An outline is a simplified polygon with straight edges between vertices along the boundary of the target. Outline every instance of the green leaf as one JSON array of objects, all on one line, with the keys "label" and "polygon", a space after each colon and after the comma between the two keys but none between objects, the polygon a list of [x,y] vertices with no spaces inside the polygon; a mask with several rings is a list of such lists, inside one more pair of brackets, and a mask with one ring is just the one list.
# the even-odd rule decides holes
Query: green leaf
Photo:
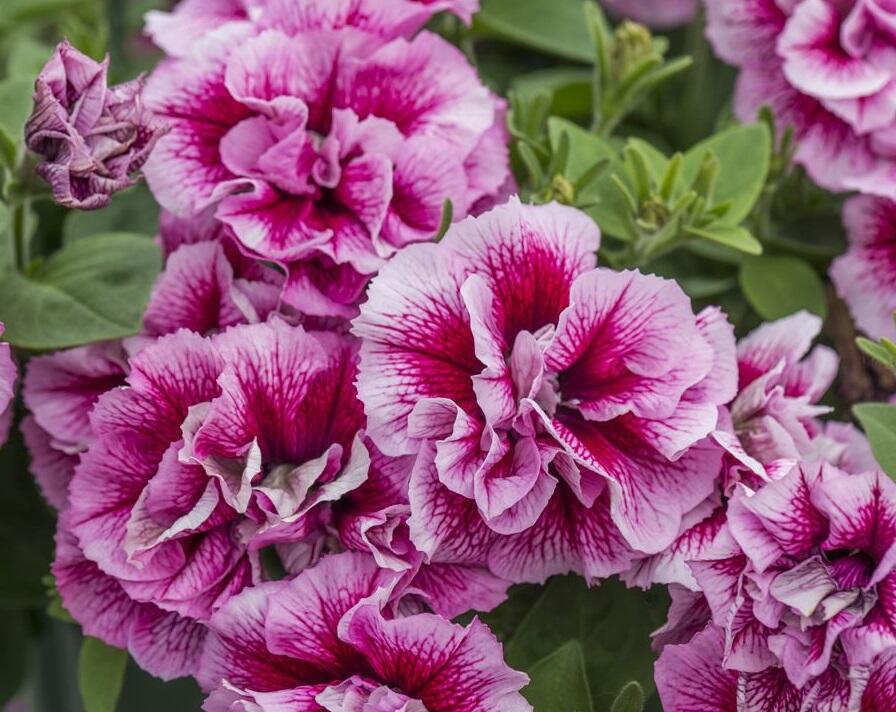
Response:
[{"label": "green leaf", "polygon": [[125,233],[110,233],[77,240],[53,255],[27,277],[9,269],[0,276],[0,317],[7,329],[5,336],[14,345],[33,350],[57,349],[96,341],[123,337],[137,333],[155,279],[161,267],[161,256],[158,246],[147,237]]},{"label": "green leaf", "polygon": [[639,683],[635,681],[631,681],[624,686],[614,701],[612,706],[609,712],[642,712],[644,705],[644,693]]},{"label": "green leaf", "polygon": [[645,160],[647,165],[650,177],[654,183],[660,184],[665,176],[669,160],[662,152],[650,143],[644,140],[637,138],[630,138],[627,145],[635,148]]},{"label": "green leaf", "polygon": [[682,169],[681,185],[690,185],[696,178],[707,153],[713,153],[719,161],[720,169],[714,188],[714,204],[732,202],[725,221],[736,225],[748,216],[764,187],[769,168],[771,141],[767,125],[761,123],[733,127],[699,143],[686,152]]},{"label": "green leaf", "polygon": [[824,287],[820,277],[811,265],[801,259],[790,257],[764,255],[745,260],[741,267],[739,279],[742,290],[749,303],[762,318],[772,320],[786,316],[801,310],[806,310],[823,317],[826,315],[827,307]]},{"label": "green leaf", "polygon": [[692,236],[713,241],[751,255],[760,255],[763,250],[762,245],[746,228],[736,225],[715,224],[700,228],[690,226],[685,228],[685,232]]},{"label": "green leaf", "polygon": [[63,231],[63,244],[90,236],[113,232],[125,232],[143,235],[156,235],[159,228],[159,207],[145,183],[141,183],[114,196],[110,205],[101,210],[89,211],[70,211],[65,221]]},{"label": "green leaf", "polygon": [[550,54],[588,63],[594,62],[595,52],[584,19],[582,0],[485,0],[479,12],[474,19],[474,29],[492,34],[502,39]]},{"label": "green leaf", "polygon": [[453,205],[450,199],[446,199],[443,204],[442,213],[438,230],[434,239],[435,242],[439,242],[445,235],[451,226],[453,221]]},{"label": "green leaf", "polygon": [[124,681],[124,676],[129,656],[126,651],[112,647],[95,638],[84,637],[79,657],[79,685],[81,696],[86,712],[115,712]]},{"label": "green leaf", "polygon": [[593,705],[588,682],[585,675],[584,656],[581,644],[577,641],[570,641],[546,657],[536,663],[527,671],[530,677],[530,684],[523,690],[523,694],[538,712],[593,712]]},{"label": "green leaf", "polygon": [[896,479],[896,406],[883,403],[867,403],[854,406],[853,411],[863,428],[870,442],[874,455],[881,467],[891,478]]},{"label": "green leaf", "polygon": [[714,277],[694,276],[692,277],[685,277],[678,280],[681,287],[693,299],[704,299],[716,296],[738,287],[737,277],[733,276]]},{"label": "green leaf", "polygon": [[13,263],[14,258],[12,245],[9,243],[12,239],[9,229],[9,211],[7,206],[4,202],[0,201],[0,274]]},{"label": "green leaf", "polygon": [[592,71],[588,69],[569,67],[556,67],[528,73],[514,78],[511,89],[524,96],[533,96],[546,91],[552,98],[550,110],[551,115],[585,119],[590,118],[592,106]]},{"label": "green leaf", "polygon": [[896,370],[896,343],[886,338],[881,338],[879,342],[872,341],[864,337],[860,337],[855,340],[858,348],[864,353],[888,368],[892,370]]},{"label": "green leaf", "polygon": [[578,641],[584,652],[586,673],[596,710],[607,710],[621,687],[633,679],[639,681],[648,695],[654,695],[653,674],[654,654],[650,646],[650,633],[661,625],[666,606],[665,593],[661,590],[646,592],[628,589],[618,581],[613,579],[602,582],[599,587],[589,588],[579,576],[551,578],[505,645],[507,663],[517,669],[530,670],[533,665],[570,641]]},{"label": "green leaf", "polygon": [[0,140],[0,149],[4,161],[10,166],[15,164],[18,154],[18,147],[23,141],[25,124],[32,111],[34,78],[12,77],[0,82]]},{"label": "green leaf", "polygon": [[5,709],[7,704],[21,688],[27,672],[28,649],[29,645],[29,627],[27,613],[20,611],[5,611],[0,626],[0,708]]}]

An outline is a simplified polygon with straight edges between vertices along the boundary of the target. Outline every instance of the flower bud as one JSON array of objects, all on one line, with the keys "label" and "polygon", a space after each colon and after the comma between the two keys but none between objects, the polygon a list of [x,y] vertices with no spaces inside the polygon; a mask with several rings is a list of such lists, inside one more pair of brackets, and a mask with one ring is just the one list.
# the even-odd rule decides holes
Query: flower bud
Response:
[{"label": "flower bud", "polygon": [[66,207],[87,210],[103,208],[110,202],[111,195],[135,184],[140,170],[157,140],[164,131],[163,125],[142,104],[143,78],[111,87],[107,86],[108,57],[99,63],[80,52],[66,41],[58,45],[54,53],[39,75],[35,83],[34,110],[25,127],[26,145],[42,158],[36,172],[51,185],[55,201]]}]

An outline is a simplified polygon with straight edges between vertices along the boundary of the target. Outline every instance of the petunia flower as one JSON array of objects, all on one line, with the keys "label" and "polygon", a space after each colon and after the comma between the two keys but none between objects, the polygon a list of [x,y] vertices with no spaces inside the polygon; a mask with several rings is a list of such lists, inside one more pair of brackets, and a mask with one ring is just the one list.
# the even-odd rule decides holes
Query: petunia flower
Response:
[{"label": "petunia flower", "polygon": [[142,104],[143,78],[109,88],[107,84],[108,57],[100,64],[63,41],[36,79],[33,112],[25,127],[26,145],[42,158],[36,170],[52,187],[54,199],[63,206],[87,210],[99,209],[109,204],[112,194],[136,184],[140,170],[164,130],[164,125]]},{"label": "petunia flower", "polygon": [[494,573],[514,581],[540,581],[555,573],[577,570],[590,579],[624,570],[633,557],[632,547],[652,554],[673,542],[687,513],[713,493],[722,451],[703,439],[716,427],[719,406],[734,396],[734,342],[730,327],[714,309],[695,317],[687,297],[675,283],[638,273],[594,269],[599,232],[587,215],[556,205],[533,207],[514,201],[485,215],[454,226],[440,244],[406,247],[375,279],[353,330],[362,340],[359,392],[368,416],[368,434],[386,454],[418,453],[410,484],[411,532],[415,545],[431,557],[458,562],[487,560]]},{"label": "petunia flower", "polygon": [[102,395],[90,416],[94,442],[81,459],[70,487],[71,529],[83,546],[85,556],[118,581],[131,598],[202,621],[232,595],[260,578],[260,567],[251,553],[250,540],[271,521],[301,527],[301,518],[317,504],[337,496],[343,483],[363,473],[349,455],[362,415],[351,387],[353,350],[344,337],[328,334],[315,336],[277,320],[271,323],[236,327],[210,339],[184,330],[160,339],[131,358],[128,386]]},{"label": "petunia flower", "polygon": [[247,590],[214,615],[198,678],[210,695],[203,708],[208,712],[235,712],[247,709],[270,712],[283,709],[334,712],[368,709],[402,712],[493,712],[524,712],[532,709],[519,693],[528,678],[505,665],[501,646],[485,625],[476,619],[465,628],[429,613],[389,619],[381,606],[396,575],[378,568],[369,557],[348,553],[328,557],[291,581],[271,583]]},{"label": "petunia flower", "polygon": [[684,644],[666,646],[656,666],[657,688],[665,710],[672,712],[810,712],[891,712],[896,694],[896,654],[892,649],[876,658],[872,665],[847,672],[831,668],[821,677],[802,687],[795,687],[778,667],[755,673],[739,672],[724,668],[724,635],[717,627],[709,626]]},{"label": "petunia flower", "polygon": [[839,361],[836,352],[825,346],[811,347],[821,328],[821,319],[804,311],[793,315],[761,326],[739,341],[737,348],[738,372],[738,394],[730,407],[734,430],[746,453],[766,465],[780,458],[796,459],[808,457],[815,449],[814,439],[821,434],[822,427],[817,418],[831,409],[817,404],[835,379]]},{"label": "petunia flower", "polygon": [[848,251],[832,263],[829,273],[838,293],[845,301],[858,328],[872,338],[886,337],[896,341],[896,324],[893,319],[896,308],[896,295],[891,277],[896,261],[896,203],[869,196],[857,196],[847,200],[843,210],[843,220],[849,242]]},{"label": "petunia flower", "polygon": [[196,215],[215,205],[215,216],[228,226],[247,254],[279,265],[288,273],[282,299],[306,315],[353,317],[369,276],[404,245],[433,238],[440,224],[445,200],[450,199],[457,218],[502,193],[509,175],[502,102],[484,87],[462,54],[435,34],[422,32],[411,39],[384,37],[364,26],[347,26],[344,14],[322,10],[297,12],[274,3],[256,23],[226,23],[195,44],[189,56],[164,62],[148,81],[147,102],[172,126],[146,167],[149,185],[164,208],[180,216]]},{"label": "petunia flower", "polygon": [[394,608],[404,610],[422,605],[454,616],[472,606],[489,610],[503,600],[508,584],[480,568],[428,565],[408,541],[406,485],[410,461],[382,457],[364,440],[364,414],[355,393],[357,347],[351,336],[329,332],[309,332],[275,317],[266,323],[240,325],[207,337],[183,329],[143,346],[129,361],[126,386],[102,394],[90,414],[91,441],[70,483],[66,527],[78,541],[83,556],[132,600],[201,624],[241,589],[286,572],[295,575],[332,550],[354,549],[393,572],[396,579]]},{"label": "petunia flower", "polygon": [[896,588],[896,485],[879,471],[852,476],[826,464],[803,464],[755,492],[742,487],[736,491],[728,509],[728,523],[709,552],[689,564],[711,607],[714,623],[725,631],[724,667],[750,674],[781,666],[791,682],[800,688],[825,673],[841,656],[851,667],[871,665],[876,656],[895,644],[892,595]]},{"label": "petunia flower", "polygon": [[896,15],[890,3],[882,0],[790,0],[713,0],[706,3],[708,36],[720,58],[741,68],[735,98],[735,112],[742,120],[752,120],[760,106],[770,105],[781,125],[793,125],[798,146],[796,158],[818,184],[834,191],[853,190],[896,199],[896,163],[893,158],[894,123],[896,119],[896,75],[891,54]]},{"label": "petunia flower", "polygon": [[447,618],[453,618],[470,610],[488,612],[505,600],[509,582],[494,575],[480,562],[455,563],[450,559],[443,561],[437,556],[429,559],[414,545],[410,530],[410,507],[408,492],[414,456],[390,457],[382,454],[368,438],[365,442],[371,458],[367,479],[357,488],[344,495],[331,506],[329,526],[337,534],[338,546],[334,551],[347,550],[371,554],[379,566],[399,573],[402,577],[396,587],[402,609],[427,609]]}]

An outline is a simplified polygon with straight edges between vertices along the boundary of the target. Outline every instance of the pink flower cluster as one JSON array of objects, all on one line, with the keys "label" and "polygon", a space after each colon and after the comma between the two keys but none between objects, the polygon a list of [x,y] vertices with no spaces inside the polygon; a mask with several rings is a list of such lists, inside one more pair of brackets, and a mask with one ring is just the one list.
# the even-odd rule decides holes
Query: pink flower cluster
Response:
[{"label": "pink flower cluster", "polygon": [[[676,283],[637,272],[617,272],[595,266],[600,233],[588,216],[561,205],[527,206],[512,198],[507,204],[454,225],[441,242],[407,246],[379,271],[349,334],[342,320],[310,319],[279,302],[281,275],[240,253],[230,230],[207,214],[189,221],[165,215],[159,240],[167,256],[141,335],[120,343],[98,344],[31,360],[23,389],[32,415],[23,424],[41,486],[61,514],[54,571],[64,603],[88,633],[130,650],[140,665],[163,678],[195,673],[210,693],[207,710],[270,709],[287,702],[336,711],[383,703],[398,709],[448,710],[462,698],[475,710],[529,708],[517,693],[526,680],[496,660],[498,645],[479,622],[464,630],[446,620],[470,609],[486,611],[502,602],[508,585],[575,571],[593,582],[618,573],[633,585],[672,584],[677,602],[662,640],[671,645],[722,635],[726,655],[713,663],[721,680],[782,669],[795,690],[839,674],[848,685],[890,648],[887,598],[893,562],[883,521],[896,509],[892,484],[876,473],[867,443],[851,426],[823,424],[818,403],[836,372],[836,357],[825,347],[810,348],[821,321],[804,313],[762,327],[736,344],[730,325],[715,307],[696,314]],[[801,544],[774,556],[764,549],[793,528],[770,519],[771,499],[786,514],[813,512]],[[441,650],[450,650],[475,672],[476,684],[450,667],[426,674]],[[881,514],[868,520],[872,501]]]},{"label": "pink flower cluster", "polygon": [[[128,651],[141,666],[164,679],[194,674],[207,693],[206,712],[305,710],[312,712],[524,712],[527,677],[505,665],[500,644],[479,620],[462,628],[449,620],[468,611],[489,611],[503,601],[509,586],[573,571],[592,584],[618,574],[631,586],[670,585],[673,598],[668,624],[657,634],[659,691],[668,710],[873,710],[894,694],[896,641],[896,486],[879,472],[865,437],[849,424],[825,422],[821,402],[839,367],[834,351],[814,344],[822,321],[804,312],[761,326],[738,342],[725,315],[716,306],[697,311],[676,281],[597,266],[600,231],[587,214],[556,204],[533,206],[507,196],[509,173],[502,102],[485,89],[461,53],[422,26],[436,11],[452,10],[468,21],[476,2],[391,0],[186,0],[172,13],[151,13],[147,29],[169,56],[147,82],[147,103],[168,125],[147,164],[148,182],[164,209],[158,241],[166,258],[138,336],[31,358],[22,389],[29,414],[21,425],[44,497],[59,513],[54,577],[63,602],[87,633]],[[858,136],[884,87],[859,96],[814,97],[813,74],[826,66],[810,41],[821,10],[834,8],[856,53],[847,86],[859,86],[879,57],[879,4],[806,0],[771,4],[784,30],[776,53],[740,81],[788,81]],[[858,198],[848,208],[854,248],[833,270],[843,291],[855,275],[885,285],[889,273],[855,266],[878,263],[890,216],[875,198]],[[713,38],[734,56],[752,31],[741,3],[722,0],[709,7]],[[16,369],[0,344],[0,414],[9,408]],[[459,220],[434,243],[447,198]],[[808,166],[816,157],[808,140],[801,155]]]},{"label": "pink flower cluster", "polygon": [[769,105],[783,125],[793,125],[798,143],[797,158],[816,183],[835,191],[850,190],[896,199],[896,93],[896,66],[893,62],[893,42],[896,37],[896,10],[888,0],[707,0],[706,5],[709,38],[720,58],[741,68],[735,102],[736,114],[746,120],[752,120],[760,106]]}]

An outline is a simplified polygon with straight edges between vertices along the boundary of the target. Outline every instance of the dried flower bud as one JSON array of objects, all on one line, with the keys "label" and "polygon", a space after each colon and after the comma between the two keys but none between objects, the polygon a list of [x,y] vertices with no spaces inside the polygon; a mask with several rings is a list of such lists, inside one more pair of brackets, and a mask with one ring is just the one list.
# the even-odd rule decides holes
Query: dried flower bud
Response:
[{"label": "dried flower bud", "polygon": [[66,207],[88,210],[103,208],[110,202],[111,195],[135,184],[140,170],[157,140],[164,131],[163,126],[142,103],[143,78],[111,87],[107,86],[108,57],[99,63],[79,51],[64,41],[58,47],[36,80],[33,112],[25,128],[26,146],[43,158],[36,171],[51,185],[56,202]]}]

